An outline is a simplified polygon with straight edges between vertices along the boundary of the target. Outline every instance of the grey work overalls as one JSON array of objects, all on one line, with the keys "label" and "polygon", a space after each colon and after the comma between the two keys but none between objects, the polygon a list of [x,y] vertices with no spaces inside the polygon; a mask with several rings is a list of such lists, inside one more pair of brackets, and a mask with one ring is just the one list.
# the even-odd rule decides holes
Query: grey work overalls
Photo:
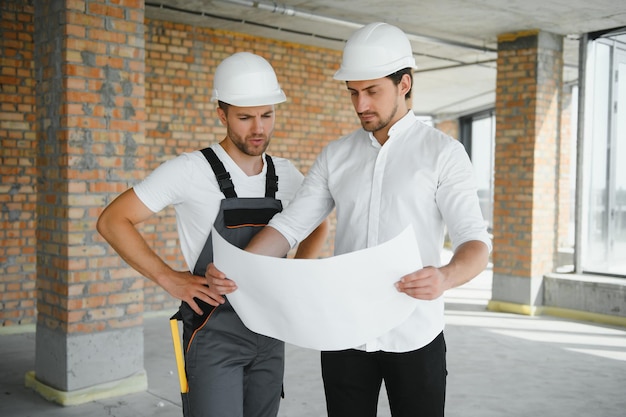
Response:
[{"label": "grey work overalls", "polygon": [[[185,417],[275,417],[278,411],[282,389],[284,366],[284,342],[255,333],[246,328],[228,301],[215,308],[196,299],[205,314],[200,317],[186,303],[182,302],[178,315],[183,321],[183,340],[185,352],[185,367],[189,384]],[[221,190],[226,198],[221,201],[220,209],[214,224],[215,228],[229,243],[244,248],[251,239],[274,215],[282,210],[282,203],[275,198],[278,181],[272,159],[266,155],[266,196],[262,198],[238,198],[228,172],[212,149],[207,148],[202,151],[215,173]],[[194,269],[194,275],[204,276],[207,265],[214,260],[210,234]]]}]

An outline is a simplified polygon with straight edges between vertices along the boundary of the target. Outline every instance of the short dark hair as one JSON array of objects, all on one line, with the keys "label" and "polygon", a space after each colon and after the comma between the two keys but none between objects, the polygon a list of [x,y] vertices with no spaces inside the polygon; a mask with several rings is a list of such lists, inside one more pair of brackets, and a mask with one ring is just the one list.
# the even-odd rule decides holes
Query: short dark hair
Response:
[{"label": "short dark hair", "polygon": [[405,99],[409,99],[411,96],[413,81],[412,69],[409,67],[402,69],[395,72],[387,76],[387,78],[391,79],[396,86],[400,83],[404,75],[407,74],[410,76],[411,82],[411,86],[410,88],[405,95]]},{"label": "short dark hair", "polygon": [[218,107],[223,110],[225,114],[228,114],[228,110],[230,106],[231,105],[227,103],[222,101],[218,100]]}]

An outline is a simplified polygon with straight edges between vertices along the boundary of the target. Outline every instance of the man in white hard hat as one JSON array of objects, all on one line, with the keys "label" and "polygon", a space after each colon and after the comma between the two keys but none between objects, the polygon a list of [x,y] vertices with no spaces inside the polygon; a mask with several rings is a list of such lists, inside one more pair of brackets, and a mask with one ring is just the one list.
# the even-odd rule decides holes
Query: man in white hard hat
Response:
[{"label": "man in white hard hat", "polygon": [[[204,275],[207,264],[213,260],[210,231],[212,226],[229,242],[241,247],[292,199],[303,179],[302,174],[287,160],[265,154],[273,132],[275,117],[275,105],[286,100],[272,67],[263,57],[242,51],[221,61],[215,73],[212,100],[218,102],[217,115],[228,131],[222,141],[202,150],[183,154],[162,164],[144,180],[115,199],[102,213],[97,222],[98,231],[133,268],[162,287],[172,296],[182,301],[177,317],[183,320],[183,341],[185,353],[185,365],[189,388],[183,408],[184,415],[198,417],[273,417],[277,415],[282,389],[284,365],[284,343],[252,332],[245,327],[228,302],[219,305],[210,295]],[[170,205],[175,207],[181,250],[190,271],[175,271],[156,255],[134,226]],[[295,257],[316,257],[327,235],[326,220],[298,248]]]},{"label": "man in white hard hat", "polygon": [[[372,23],[356,31],[344,46],[342,65],[334,77],[345,82],[362,128],[329,144],[320,154],[291,205],[250,241],[247,251],[279,257],[304,236],[304,231],[336,207],[335,255],[375,246],[393,238],[411,224],[414,230],[424,268],[400,278],[396,285],[399,291],[419,300],[413,313],[403,324],[361,346],[344,351],[322,352],[322,373],[329,417],[375,416],[380,388],[384,380],[393,416],[444,416],[446,372],[443,292],[466,283],[481,272],[487,265],[491,242],[481,213],[469,157],[459,142],[439,131],[420,122],[408,107],[412,86],[412,72],[415,62],[409,40],[399,28],[383,23]],[[206,273],[212,289],[218,293],[227,294],[237,289],[235,284],[211,264]],[[442,265],[441,256],[446,225],[455,252],[449,263]]]}]

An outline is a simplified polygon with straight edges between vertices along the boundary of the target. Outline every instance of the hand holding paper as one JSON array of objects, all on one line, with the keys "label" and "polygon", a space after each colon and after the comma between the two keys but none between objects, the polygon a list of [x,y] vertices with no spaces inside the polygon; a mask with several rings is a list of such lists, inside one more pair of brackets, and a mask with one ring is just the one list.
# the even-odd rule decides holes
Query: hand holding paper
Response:
[{"label": "hand holding paper", "polygon": [[401,277],[422,267],[419,252],[412,228],[410,226],[395,238],[375,247],[329,258],[316,260],[275,258],[257,255],[241,250],[226,241],[213,229],[214,264],[228,277],[236,282],[238,290],[228,295],[228,299],[246,326],[253,331],[303,347],[321,350],[338,350],[359,346],[385,333],[402,323],[413,311],[419,301],[397,290],[394,285]]}]

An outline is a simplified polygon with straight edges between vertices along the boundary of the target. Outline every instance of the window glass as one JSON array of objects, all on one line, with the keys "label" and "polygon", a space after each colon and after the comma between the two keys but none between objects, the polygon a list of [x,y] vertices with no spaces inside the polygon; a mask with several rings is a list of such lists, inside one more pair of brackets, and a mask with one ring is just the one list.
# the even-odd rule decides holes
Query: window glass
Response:
[{"label": "window glass", "polygon": [[461,128],[460,140],[465,147],[471,159],[474,170],[478,191],[478,195],[482,213],[488,225],[489,230],[492,231],[493,221],[493,189],[494,167],[495,133],[495,118],[492,110],[471,115],[460,118],[460,130]]},{"label": "window glass", "polygon": [[590,74],[586,94],[588,104],[585,109],[585,123],[588,127],[585,136],[584,173],[588,179],[584,191],[582,224],[583,236],[580,252],[582,271],[626,276],[626,168],[624,163],[626,156],[626,53],[623,43],[609,39],[600,39],[591,43],[588,68]]}]

